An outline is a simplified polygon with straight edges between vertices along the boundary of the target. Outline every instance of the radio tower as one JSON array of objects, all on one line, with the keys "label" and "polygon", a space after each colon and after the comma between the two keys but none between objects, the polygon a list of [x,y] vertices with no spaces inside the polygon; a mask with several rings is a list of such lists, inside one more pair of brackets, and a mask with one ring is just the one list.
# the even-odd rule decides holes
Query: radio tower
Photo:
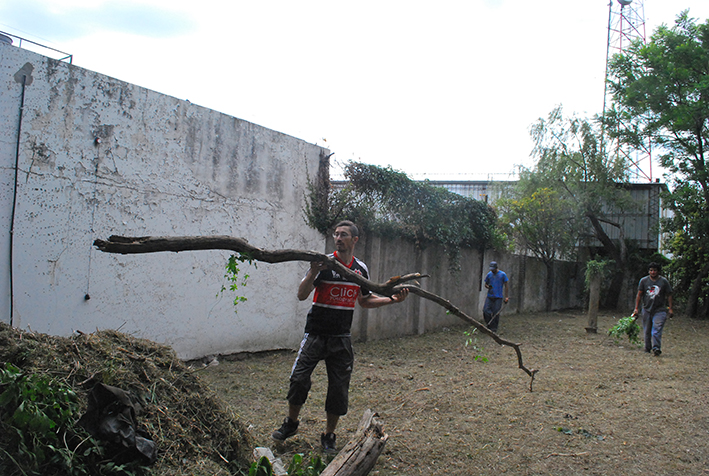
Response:
[{"label": "radio tower", "polygon": [[[646,43],[644,12],[644,0],[610,0],[609,5],[608,36],[606,66],[605,76],[606,80],[603,110],[603,116],[613,105],[612,96],[609,92],[607,82],[609,75],[608,69],[610,60],[614,54],[623,53],[629,48],[632,43],[639,40]],[[643,143],[639,149],[632,149],[627,146],[622,146],[616,141],[609,144],[611,152],[625,157],[629,164],[631,177],[638,181],[652,181],[652,171],[651,150],[649,142]],[[621,108],[619,104],[614,104],[616,108]],[[624,128],[622,123],[617,127]]]}]

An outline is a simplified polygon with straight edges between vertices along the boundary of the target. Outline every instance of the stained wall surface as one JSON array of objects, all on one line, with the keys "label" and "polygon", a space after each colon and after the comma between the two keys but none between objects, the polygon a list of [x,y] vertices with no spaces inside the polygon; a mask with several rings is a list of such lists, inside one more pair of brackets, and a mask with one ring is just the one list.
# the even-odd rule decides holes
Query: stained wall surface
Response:
[{"label": "stained wall surface", "polygon": [[232,293],[219,294],[224,283],[224,265],[230,253],[225,251],[115,255],[97,251],[91,243],[111,236],[183,236],[228,235],[246,238],[253,245],[268,249],[291,248],[324,251],[325,238],[305,225],[303,213],[308,176],[316,174],[320,155],[328,152],[317,146],[233,117],[6,44],[0,44],[0,222],[0,319],[17,327],[57,335],[113,329],[173,346],[182,359],[210,354],[292,347],[300,340],[308,303],[298,302],[294,292],[308,265],[301,263],[242,265],[242,275],[249,274],[248,283],[237,292],[248,299],[234,309]]}]

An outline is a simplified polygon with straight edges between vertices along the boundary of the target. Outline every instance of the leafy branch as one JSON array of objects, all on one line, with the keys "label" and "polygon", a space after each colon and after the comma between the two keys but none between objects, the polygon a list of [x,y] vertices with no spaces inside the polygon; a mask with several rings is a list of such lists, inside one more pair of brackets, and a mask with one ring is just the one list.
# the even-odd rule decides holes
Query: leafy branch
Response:
[{"label": "leafy branch", "polygon": [[309,202],[305,209],[308,224],[322,233],[326,232],[331,226],[345,217],[382,236],[407,239],[423,249],[430,244],[440,244],[448,254],[452,268],[457,269],[461,248],[483,249],[502,242],[503,238],[496,229],[496,214],[486,203],[454,193],[426,182],[412,181],[405,173],[392,169],[356,162],[348,162],[344,171],[347,182],[340,186],[331,188],[323,199],[322,181],[309,186]]},{"label": "leafy branch", "polygon": [[612,337],[617,341],[621,340],[627,337],[628,341],[632,344],[639,345],[641,344],[640,336],[641,328],[636,322],[636,318],[632,316],[620,318],[617,324],[609,329],[608,335]]},{"label": "leafy branch", "polygon": [[[226,270],[224,278],[230,283],[228,289],[233,292],[238,291],[239,287],[245,287],[250,276],[248,273],[240,276],[241,269],[240,268],[239,263],[247,262],[257,267],[252,256],[247,252],[232,254],[227,261],[225,268]],[[233,301],[234,306],[247,301],[247,297],[236,294]],[[217,296],[224,293],[227,289],[226,285],[223,284]]]}]

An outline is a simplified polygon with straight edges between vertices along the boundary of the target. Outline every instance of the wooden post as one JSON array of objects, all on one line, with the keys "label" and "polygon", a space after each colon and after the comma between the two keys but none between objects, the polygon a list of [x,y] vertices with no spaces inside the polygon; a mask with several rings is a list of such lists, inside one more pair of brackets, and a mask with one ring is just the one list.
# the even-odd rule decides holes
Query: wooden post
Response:
[{"label": "wooden post", "polygon": [[588,323],[586,329],[585,327],[587,333],[597,333],[597,318],[599,305],[601,273],[595,273],[590,278],[589,291]]}]

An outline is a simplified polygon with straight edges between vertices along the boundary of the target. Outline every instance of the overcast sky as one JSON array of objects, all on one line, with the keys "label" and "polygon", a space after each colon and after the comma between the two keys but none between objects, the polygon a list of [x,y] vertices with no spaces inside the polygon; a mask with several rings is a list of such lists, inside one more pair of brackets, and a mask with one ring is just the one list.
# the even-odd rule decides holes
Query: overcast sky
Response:
[{"label": "overcast sky", "polygon": [[[591,116],[602,111],[609,9],[609,0],[445,0],[421,2],[416,0],[338,1],[251,0],[201,1],[0,0],[0,30],[73,54],[73,64],[243,119],[330,148],[338,161],[356,160],[404,171],[413,178],[470,180],[512,172],[517,164],[532,165],[529,126],[561,103],[567,113]],[[672,25],[677,14],[684,9],[703,23],[709,16],[709,0],[644,0],[647,37],[662,23]]]}]

